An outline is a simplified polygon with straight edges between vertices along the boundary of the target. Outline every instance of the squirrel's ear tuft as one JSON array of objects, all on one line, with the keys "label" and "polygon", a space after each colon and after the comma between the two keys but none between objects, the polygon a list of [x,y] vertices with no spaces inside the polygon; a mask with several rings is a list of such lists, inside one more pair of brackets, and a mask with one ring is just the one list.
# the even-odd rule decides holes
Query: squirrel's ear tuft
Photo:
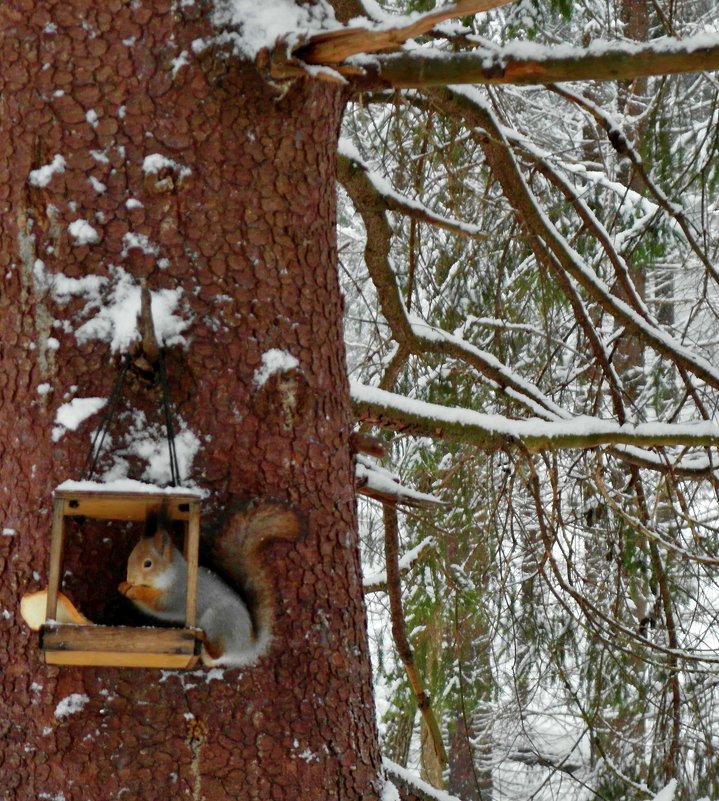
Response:
[{"label": "squirrel's ear tuft", "polygon": [[158,532],[162,530],[169,531],[172,525],[167,503],[164,500],[162,504],[158,509],[154,509],[148,512],[145,521],[145,526],[144,537],[148,538],[155,537]]},{"label": "squirrel's ear tuft", "polygon": [[156,534],[158,527],[158,514],[155,510],[151,512],[149,512],[146,518],[145,523],[144,537],[152,537]]},{"label": "squirrel's ear tuft", "polygon": [[156,550],[164,557],[170,561],[172,558],[174,547],[169,531],[163,526],[158,526],[153,536],[153,543]]}]

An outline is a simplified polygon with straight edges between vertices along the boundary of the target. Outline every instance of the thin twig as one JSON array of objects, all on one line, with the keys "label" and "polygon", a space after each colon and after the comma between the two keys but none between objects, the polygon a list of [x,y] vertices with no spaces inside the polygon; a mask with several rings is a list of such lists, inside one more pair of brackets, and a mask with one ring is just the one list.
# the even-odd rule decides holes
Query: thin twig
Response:
[{"label": "thin twig", "polygon": [[422,680],[417,670],[412,650],[407,635],[404,615],[401,598],[399,566],[399,545],[398,518],[396,504],[385,501],[383,508],[385,531],[385,549],[387,580],[387,589],[389,598],[393,638],[400,658],[405,668],[410,685],[421,713],[431,737],[436,755],[443,767],[447,764],[447,756],[439,728],[431,706],[430,696],[425,692]]}]

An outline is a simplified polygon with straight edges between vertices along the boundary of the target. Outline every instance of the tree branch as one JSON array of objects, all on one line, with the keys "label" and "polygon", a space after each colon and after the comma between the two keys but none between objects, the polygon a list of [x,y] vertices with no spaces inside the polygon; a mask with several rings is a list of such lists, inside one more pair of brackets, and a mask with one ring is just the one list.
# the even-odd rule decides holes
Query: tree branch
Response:
[{"label": "tree branch", "polygon": [[387,590],[389,598],[392,633],[399,657],[405,668],[410,685],[418,706],[431,737],[436,756],[443,767],[447,765],[447,756],[437,721],[432,709],[430,696],[426,693],[414,660],[414,656],[407,635],[401,599],[399,556],[399,539],[397,509],[395,504],[385,502],[383,506],[385,533],[385,552],[387,576]]},{"label": "tree branch", "polygon": [[692,232],[690,223],[681,205],[675,201],[670,200],[660,187],[652,180],[646,170],[640,155],[624,133],[604,110],[588,99],[571,91],[566,87],[551,85],[548,88],[560,96],[584,109],[605,131],[609,142],[618,154],[629,159],[640,180],[659,206],[676,221],[684,234],[687,242],[715,282],[719,283],[719,272]]},{"label": "tree branch", "polygon": [[355,473],[355,488],[357,493],[382,502],[390,502],[401,505],[416,508],[426,508],[434,506],[444,506],[444,502],[430,494],[424,493],[401,484],[398,477],[394,475],[388,470],[374,463],[371,459],[363,458],[358,454],[356,458]]},{"label": "tree branch", "polygon": [[462,801],[459,798],[444,791],[436,789],[404,767],[384,758],[383,763],[386,773],[398,790],[401,801]]},{"label": "tree branch", "polygon": [[341,140],[338,155],[338,173],[341,177],[350,175],[356,170],[362,170],[370,183],[376,191],[378,200],[383,204],[386,210],[400,213],[413,219],[435,226],[459,236],[479,240],[488,239],[489,235],[477,226],[449,217],[444,216],[436,213],[420,202],[402,195],[387,184],[386,180],[372,171],[369,166],[360,160],[357,154],[351,152],[346,146],[346,141]]},{"label": "tree branch", "polygon": [[710,423],[678,424],[620,424],[591,417],[585,417],[550,422],[538,419],[518,420],[409,399],[403,396],[352,382],[351,391],[355,415],[361,420],[413,435],[473,444],[487,450],[507,449],[520,445],[530,452],[551,451],[568,448],[588,449],[609,445],[630,445],[642,447],[686,446],[691,447],[719,446],[719,426]]},{"label": "tree branch", "polygon": [[595,41],[589,48],[562,46],[560,56],[557,47],[525,43],[511,43],[494,51],[483,48],[470,52],[449,53],[436,51],[417,50],[377,57],[361,65],[365,73],[364,77],[356,76],[353,82],[361,89],[384,87],[401,88],[424,88],[457,84],[503,84],[530,85],[589,80],[600,81],[627,80],[647,76],[719,70],[719,37],[706,34],[699,34],[683,40],[668,38],[645,44]]},{"label": "tree branch", "polygon": [[525,747],[520,747],[508,754],[508,759],[530,766],[539,766],[571,774],[576,772],[581,769],[582,765],[578,762],[574,763],[566,762],[566,757],[541,753],[536,750]]},{"label": "tree branch", "polygon": [[[398,560],[399,577],[403,577],[413,570],[414,566],[428,555],[431,551],[435,541],[434,536],[428,536],[416,546],[403,554]],[[363,591],[365,595],[377,592],[388,592],[387,580],[387,570],[375,573],[365,577],[363,581]]]}]

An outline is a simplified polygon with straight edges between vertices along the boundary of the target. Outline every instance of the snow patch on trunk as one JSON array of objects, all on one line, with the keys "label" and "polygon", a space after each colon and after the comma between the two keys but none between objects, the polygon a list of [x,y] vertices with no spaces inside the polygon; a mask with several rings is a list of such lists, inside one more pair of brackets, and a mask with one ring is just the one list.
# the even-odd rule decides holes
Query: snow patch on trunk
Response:
[{"label": "snow patch on trunk", "polygon": [[80,712],[90,700],[86,694],[74,693],[69,696],[61,700],[56,707],[54,714],[57,719],[61,719]]},{"label": "snow patch on trunk", "polygon": [[98,243],[101,237],[94,227],[85,219],[78,219],[68,225],[68,232],[73,237],[75,245],[79,246]]},{"label": "snow patch on trunk", "polygon": [[94,414],[106,405],[108,399],[97,397],[88,397],[84,398],[76,398],[69,402],[61,405],[56,411],[55,422],[52,433],[52,442],[57,442],[67,430],[77,430],[83,421]]},{"label": "snow patch on trunk", "polygon": [[148,155],[144,158],[142,168],[145,174],[156,174],[165,169],[171,169],[177,172],[180,177],[185,177],[190,175],[192,171],[190,168],[175,161],[161,154],[156,153]]},{"label": "snow patch on trunk", "polygon": [[235,28],[239,32],[226,34],[223,38],[231,40],[239,55],[252,59],[264,48],[273,48],[279,39],[296,40],[300,37],[308,37],[323,30],[340,27],[336,21],[332,7],[324,0],[308,6],[300,6],[292,0],[275,0],[271,3],[263,3],[256,0],[217,0],[213,16],[213,24],[220,29]]},{"label": "snow patch on trunk", "polygon": [[31,171],[28,176],[28,183],[32,186],[39,188],[48,186],[54,175],[65,172],[66,162],[62,156],[57,154],[50,163],[39,168]]},{"label": "snow patch on trunk", "polygon": [[[140,478],[154,487],[172,483],[172,475],[166,429],[163,425],[156,423],[150,424],[143,411],[135,410],[123,422],[123,427],[127,427],[127,434],[122,444],[115,442],[110,435],[106,435],[104,452],[109,454],[109,458],[102,459],[103,465],[102,472],[98,474],[103,484],[126,480],[133,460],[140,460],[146,464]],[[201,446],[201,441],[188,427],[182,418],[176,417],[175,422],[174,444],[180,478],[190,474],[195,457]]]},{"label": "snow patch on trunk", "polygon": [[[113,353],[126,352],[138,335],[137,326],[137,318],[141,303],[141,286],[135,282],[132,276],[120,268],[113,268],[114,281],[105,298],[93,298],[89,301],[100,308],[97,314],[78,328],[75,333],[80,345],[93,339],[109,342]],[[157,338],[161,345],[186,344],[182,334],[191,322],[178,315],[182,294],[182,288],[166,289],[152,292],[152,314]]]},{"label": "snow patch on trunk", "polygon": [[278,372],[284,372],[298,367],[299,363],[298,359],[286,351],[279,349],[270,349],[263,354],[262,359],[262,366],[255,371],[253,379],[254,385],[258,388],[262,387],[269,379],[273,375]]}]

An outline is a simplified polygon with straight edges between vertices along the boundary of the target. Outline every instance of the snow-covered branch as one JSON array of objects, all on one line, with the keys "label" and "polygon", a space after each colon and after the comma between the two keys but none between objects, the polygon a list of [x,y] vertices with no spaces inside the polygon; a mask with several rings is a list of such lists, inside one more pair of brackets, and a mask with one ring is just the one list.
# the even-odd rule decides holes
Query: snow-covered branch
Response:
[{"label": "snow-covered branch", "polygon": [[391,779],[402,787],[401,798],[410,798],[414,801],[461,801],[463,800],[442,790],[435,788],[411,771],[384,757],[383,762],[385,770]]},{"label": "snow-covered branch", "polygon": [[604,110],[587,98],[562,86],[551,86],[552,91],[583,108],[606,132],[608,140],[620,156],[628,158],[631,162],[637,176],[660,207],[677,222],[691,248],[713,279],[719,283],[719,271],[700,244],[680,203],[670,200],[648,173],[638,151],[615,120]]},{"label": "snow-covered branch", "polygon": [[434,496],[403,485],[395,474],[358,453],[356,458],[355,477],[357,492],[373,499],[383,501],[391,501],[399,505],[413,507],[440,506],[444,503]]},{"label": "snow-covered branch", "polygon": [[[428,551],[435,543],[434,537],[430,536],[424,538],[418,545],[402,554],[398,561],[398,568],[400,577],[406,575],[413,567]],[[363,577],[363,589],[365,594],[387,590],[387,570],[372,573]]]},{"label": "snow-covered branch", "polygon": [[457,235],[477,239],[485,239],[489,235],[477,226],[469,224],[463,221],[437,214],[424,204],[414,199],[409,198],[396,191],[385,178],[373,171],[361,159],[357,150],[348,139],[341,139],[339,144],[338,171],[339,176],[350,176],[355,170],[362,170],[384,203],[386,210],[400,213],[404,215],[451,232]]},{"label": "snow-covered branch", "polygon": [[383,503],[383,516],[385,528],[385,552],[387,575],[387,590],[390,608],[391,629],[397,653],[405,669],[409,683],[429,734],[436,759],[444,767],[447,763],[447,755],[440,728],[431,703],[431,696],[425,691],[424,680],[415,662],[413,651],[409,641],[405,616],[401,595],[399,553],[399,525],[396,505],[392,503]]},{"label": "snow-covered branch", "polygon": [[523,85],[592,80],[607,81],[628,80],[645,76],[719,70],[719,36],[706,33],[684,39],[666,38],[647,43],[596,41],[586,48],[567,45],[549,46],[525,42],[513,42],[495,49],[481,48],[471,52],[450,53],[421,49],[374,57],[371,61],[361,62],[366,77],[354,79],[364,88],[392,87],[397,88],[423,88],[456,84],[518,84]]},{"label": "snow-covered branch", "polygon": [[356,415],[360,420],[418,436],[424,436],[458,442],[470,443],[489,450],[506,449],[519,444],[531,452],[550,451],[568,448],[585,449],[611,445],[630,445],[647,448],[681,446],[692,447],[719,446],[719,427],[711,423],[671,424],[653,423],[633,425],[617,423],[587,416],[553,422],[537,419],[517,420],[497,415],[485,414],[466,409],[447,407],[421,401],[352,382],[351,393]]}]

